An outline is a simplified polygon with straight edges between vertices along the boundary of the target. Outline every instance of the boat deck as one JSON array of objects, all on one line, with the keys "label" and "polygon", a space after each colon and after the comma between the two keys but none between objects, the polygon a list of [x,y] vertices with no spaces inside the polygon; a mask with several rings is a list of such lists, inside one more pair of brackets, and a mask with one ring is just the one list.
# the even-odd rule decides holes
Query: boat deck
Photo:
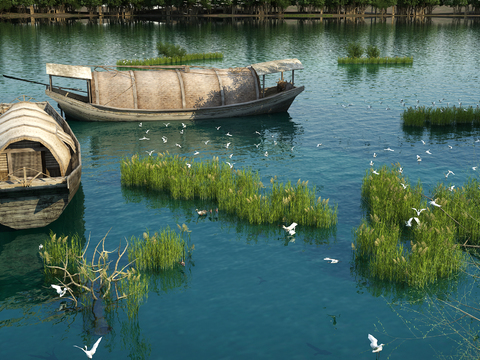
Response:
[{"label": "boat deck", "polygon": [[48,178],[34,178],[36,179],[31,178],[21,179],[22,178],[15,179],[11,179],[4,181],[0,181],[0,190],[8,189],[21,188],[38,187],[51,186],[63,184],[67,185],[67,181],[66,177],[50,177]]}]

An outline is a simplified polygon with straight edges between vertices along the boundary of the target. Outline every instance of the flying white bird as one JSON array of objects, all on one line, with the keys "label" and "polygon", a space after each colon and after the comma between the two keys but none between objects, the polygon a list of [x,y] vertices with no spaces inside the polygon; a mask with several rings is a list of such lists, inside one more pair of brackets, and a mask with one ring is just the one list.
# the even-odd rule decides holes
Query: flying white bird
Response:
[{"label": "flying white bird", "polygon": [[373,156],[375,159],[377,156],[377,155],[374,151]]},{"label": "flying white bird", "polygon": [[455,187],[455,185],[453,185],[448,188],[449,191],[453,191]]},{"label": "flying white bird", "polygon": [[191,168],[191,164],[190,163],[186,163],[187,167],[190,168]]},{"label": "flying white bird", "polygon": [[445,175],[445,176],[447,179],[450,174],[455,175],[455,173],[453,171],[449,170],[448,171]]},{"label": "flying white bird", "polygon": [[170,123],[166,123],[165,126],[168,127]]},{"label": "flying white bird", "polygon": [[339,261],[339,260],[331,258],[327,258],[329,257],[323,259],[326,261],[330,261],[331,264],[338,263]]},{"label": "flying white bird", "polygon": [[145,137],[138,139],[141,140],[149,140],[151,139],[147,138],[144,136]]},{"label": "flying white bird", "polygon": [[102,337],[100,337],[95,343],[92,347],[91,350],[87,350],[87,346],[85,344],[85,348],[82,348],[78,346],[74,345],[73,346],[78,348],[85,352],[86,356],[91,359],[95,353],[99,344],[102,339]]},{"label": "flying white bird", "polygon": [[231,143],[229,141],[226,145],[227,150],[228,149]]},{"label": "flying white bird", "polygon": [[229,155],[229,158],[232,158],[233,157],[233,153]]},{"label": "flying white bird", "polygon": [[377,171],[373,170],[372,169],[373,174],[379,175],[379,173]]},{"label": "flying white bird", "polygon": [[404,190],[405,189],[409,186],[404,184],[404,183],[401,183],[401,184]]},{"label": "flying white bird", "polygon": [[152,150],[150,151],[146,151],[150,157],[152,154],[155,150]]},{"label": "flying white bird", "polygon": [[39,246],[39,251],[43,249],[43,245],[41,243]]},{"label": "flying white bird", "polygon": [[451,149],[452,149],[454,148],[450,145],[447,146]]},{"label": "flying white bird", "polygon": [[253,144],[258,148],[260,144],[260,143],[258,144]]},{"label": "flying white bird", "polygon": [[255,131],[255,134],[261,135],[261,133],[257,131]]},{"label": "flying white bird", "polygon": [[232,169],[234,164],[236,163],[225,162],[230,166],[230,169]]},{"label": "flying white bird", "polygon": [[267,157],[268,157],[268,151],[265,151],[264,156]]},{"label": "flying white bird", "polygon": [[422,144],[425,145],[425,141],[423,140],[421,140]]},{"label": "flying white bird", "polygon": [[370,342],[370,345],[373,350],[372,351],[373,353],[377,353],[383,350],[383,346],[386,344],[382,344],[378,345],[378,341],[375,337],[370,334],[368,334],[368,338]]},{"label": "flying white bird", "polygon": [[406,220],[406,225],[407,227],[411,227],[412,223],[412,220],[414,220],[418,223],[416,224],[420,224],[420,222],[418,218],[417,217],[414,217],[410,218],[407,222]]},{"label": "flying white bird", "polygon": [[322,146],[322,143],[318,143],[317,146],[318,147]]},{"label": "flying white bird", "polygon": [[292,146],[291,151],[293,152],[295,146]]},{"label": "flying white bird", "polygon": [[398,171],[399,171],[400,175],[401,174],[403,173],[403,169],[401,166]]},{"label": "flying white bird", "polygon": [[185,128],[186,128],[186,126],[182,121],[182,127]]},{"label": "flying white bird", "polygon": [[146,130],[146,134],[149,134],[147,133],[151,130],[147,129],[149,130]]},{"label": "flying white bird", "polygon": [[416,211],[418,217],[420,215],[422,211],[426,210],[426,208],[425,208],[418,210],[415,208],[411,208],[415,211]]},{"label": "flying white bird", "polygon": [[219,127],[216,127],[217,132],[221,127],[222,126],[217,126]]},{"label": "flying white bird", "polygon": [[420,161],[418,162],[422,161],[421,157],[418,155],[416,155],[417,159],[417,161]]},{"label": "flying white bird", "polygon": [[196,151],[195,150],[194,155],[198,155],[199,153],[200,152]]},{"label": "flying white bird", "polygon": [[181,135],[182,133],[182,136],[184,132],[183,128],[180,132]]},{"label": "flying white bird", "polygon": [[142,123],[140,121],[139,126],[140,127],[142,127]]},{"label": "flying white bird", "polygon": [[233,136],[228,132],[227,131],[226,136],[231,136],[229,137]]},{"label": "flying white bird", "polygon": [[431,154],[430,150],[427,150],[426,153],[431,155]]},{"label": "flying white bird", "polygon": [[205,145],[207,145],[210,140],[206,140],[208,141],[205,141]]},{"label": "flying white bird", "polygon": [[51,287],[54,288],[61,298],[62,297],[64,296],[67,290],[67,287],[64,287],[63,290],[60,286],[56,285],[53,285],[52,283]]},{"label": "flying white bird", "polygon": [[441,207],[442,206],[438,204],[434,201],[436,200],[433,200],[429,202],[430,204],[437,207]]},{"label": "flying white bird", "polygon": [[177,143],[176,142],[176,146],[180,148],[181,148],[181,145]]},{"label": "flying white bird", "polygon": [[392,151],[393,153],[394,150],[388,147],[389,148],[383,149],[386,151]]},{"label": "flying white bird", "polygon": [[370,166],[373,166],[374,164],[374,162],[372,161],[370,161]]},{"label": "flying white bird", "polygon": [[167,142],[167,138],[166,137],[162,137],[163,142],[166,143]]},{"label": "flying white bird", "polygon": [[476,166],[471,168],[473,169],[471,170],[475,170],[474,171],[478,168]]}]

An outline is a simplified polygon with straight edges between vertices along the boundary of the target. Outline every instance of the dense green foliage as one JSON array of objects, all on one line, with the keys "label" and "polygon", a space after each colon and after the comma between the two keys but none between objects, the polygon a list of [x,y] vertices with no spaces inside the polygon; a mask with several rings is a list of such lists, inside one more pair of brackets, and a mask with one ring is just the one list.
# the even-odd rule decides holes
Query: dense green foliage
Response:
[{"label": "dense green foliage", "polygon": [[[362,197],[366,205],[368,216],[354,232],[354,253],[356,266],[366,268],[371,275],[377,279],[402,283],[421,288],[440,279],[456,274],[464,264],[461,246],[478,245],[480,241],[480,197],[480,184],[478,180],[471,180],[462,188],[447,188],[441,184],[434,189],[434,200],[440,207],[434,206],[428,203],[420,183],[412,188],[398,165],[394,167],[384,167],[378,171],[378,175],[369,170],[363,179]],[[418,214],[415,209],[425,209]]]},{"label": "dense green foliage", "polygon": [[302,0],[295,1],[289,0],[248,0],[244,1],[230,0],[223,1],[215,0],[201,0],[197,1],[189,0],[112,0],[101,1],[97,0],[43,0],[39,1],[29,0],[0,0],[0,11],[13,11],[26,12],[31,5],[35,5],[35,12],[44,12],[52,8],[62,11],[73,11],[84,6],[94,12],[98,6],[105,5],[111,11],[116,12],[124,10],[142,11],[160,7],[166,12],[172,13],[174,10],[182,15],[187,9],[190,14],[218,12],[240,12],[254,14],[261,12],[274,14],[282,11],[291,5],[297,5],[300,12],[304,13],[318,11],[333,13],[362,14],[368,6],[372,6],[382,13],[389,7],[396,6],[396,14],[416,13],[421,14],[429,14],[436,6],[443,5],[451,7],[454,12],[460,13],[465,6],[471,6],[474,13],[478,13],[480,9],[480,4],[478,0],[369,0]]},{"label": "dense green foliage", "polygon": [[410,107],[403,112],[402,117],[404,125],[409,126],[414,126],[423,127],[429,125],[443,126],[454,125],[480,125],[480,109],[478,106],[474,108],[470,106],[468,108],[462,107],[429,107],[421,106],[419,107]]},{"label": "dense green foliage", "polygon": [[372,45],[368,45],[366,51],[368,59],[369,58],[379,58],[380,54],[380,51],[377,46]]},{"label": "dense green foliage", "polygon": [[222,53],[194,53],[192,54],[187,54],[182,57],[162,57],[152,58],[141,60],[136,59],[130,60],[125,59],[117,61],[116,65],[137,66],[145,66],[168,65],[172,64],[183,63],[193,61],[215,60],[224,58]]},{"label": "dense green foliage", "polygon": [[397,57],[391,58],[393,57],[359,58],[352,58],[348,57],[346,58],[338,58],[338,64],[344,65],[355,64],[365,64],[388,65],[409,65],[413,64],[413,57],[400,57],[402,58]]},{"label": "dense green foliage", "polygon": [[359,58],[363,55],[364,51],[363,47],[361,45],[352,42],[347,45],[347,54],[348,58]]},{"label": "dense green foliage", "polygon": [[173,44],[169,43],[165,43],[159,42],[157,45],[158,54],[164,57],[168,57],[172,58],[176,57],[183,58],[187,53],[186,49],[183,48],[178,45]]},{"label": "dense green foliage", "polygon": [[218,202],[218,208],[225,212],[233,214],[254,224],[267,223],[288,223],[295,222],[299,224],[327,228],[337,224],[337,209],[330,206],[328,199],[316,198],[316,187],[308,188],[308,182],[298,180],[297,185],[278,183],[275,178],[271,179],[271,191],[265,191],[258,173],[248,170],[236,170],[224,163],[219,163],[218,158],[208,161],[194,162],[188,163],[185,157],[172,156],[167,153],[156,157],[150,156],[141,159],[136,155],[129,159],[125,159],[121,164],[121,184],[127,186],[164,191],[175,199],[208,199]]}]

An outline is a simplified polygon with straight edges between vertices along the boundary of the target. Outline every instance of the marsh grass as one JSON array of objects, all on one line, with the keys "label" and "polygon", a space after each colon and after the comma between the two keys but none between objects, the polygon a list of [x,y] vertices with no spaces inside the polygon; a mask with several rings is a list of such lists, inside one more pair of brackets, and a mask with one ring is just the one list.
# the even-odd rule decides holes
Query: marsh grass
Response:
[{"label": "marsh grass", "polygon": [[56,278],[59,277],[65,281],[64,272],[56,268],[52,268],[52,266],[58,267],[62,267],[65,265],[68,271],[72,274],[78,273],[79,267],[78,260],[82,255],[82,244],[79,236],[75,234],[69,238],[69,236],[58,236],[52,232],[51,232],[45,243],[40,251],[40,256],[43,260],[45,281],[48,283],[56,283]]},{"label": "marsh grass", "polygon": [[437,126],[468,125],[476,125],[480,124],[480,109],[478,106],[474,108],[472,106],[468,107],[429,107],[422,106],[414,108],[412,107],[405,109],[402,115],[402,119],[405,126],[414,126],[423,127],[428,125]]},{"label": "marsh grass", "polygon": [[348,64],[352,64],[365,65],[369,64],[382,65],[409,65],[413,64],[413,57],[366,57],[368,58],[360,57],[347,57],[343,58],[338,58],[338,65]]},{"label": "marsh grass", "polygon": [[294,221],[301,225],[307,225],[326,228],[335,225],[337,221],[337,207],[329,206],[329,199],[316,198],[316,187],[308,188],[308,182],[299,180],[293,185],[290,181],[286,184],[279,183],[275,177],[271,179],[271,190],[265,189],[260,179],[258,172],[254,172],[250,169],[232,170],[228,165],[219,162],[218,158],[197,162],[192,160],[189,168],[185,157],[175,156],[165,153],[155,157],[139,158],[136,154],[130,159],[124,159],[121,163],[121,179],[122,185],[132,187],[142,187],[148,189],[164,191],[175,199],[199,199],[217,202],[221,211],[236,215],[252,224],[273,223],[289,223]]},{"label": "marsh grass", "polygon": [[187,247],[187,242],[184,238],[185,236],[189,237],[189,230],[184,224],[178,233],[172,230],[168,227],[151,235],[148,231],[144,233],[142,237],[131,237],[131,246],[128,253],[130,262],[135,260],[136,266],[140,271],[159,272],[173,267],[180,262],[185,262],[186,255],[190,253],[192,249]]},{"label": "marsh grass", "polygon": [[187,62],[205,60],[219,60],[223,59],[223,54],[219,52],[213,53],[195,53],[187,54],[183,56],[163,57],[159,57],[143,59],[135,59],[129,60],[125,59],[119,60],[116,63],[117,66],[125,65],[132,66],[144,66],[165,65],[169,65]]},{"label": "marsh grass", "polygon": [[[377,279],[403,283],[418,288],[422,288],[440,279],[456,274],[462,267],[464,255],[457,242],[459,236],[472,238],[480,229],[473,221],[467,219],[466,213],[472,214],[472,218],[478,214],[466,197],[451,193],[441,185],[435,189],[435,197],[442,208],[427,206],[427,199],[422,195],[423,190],[420,182],[413,188],[399,171],[400,164],[389,167],[385,166],[378,170],[379,175],[373,174],[371,170],[367,171],[362,184],[362,199],[366,204],[367,216],[354,231],[354,242],[353,246],[355,261],[360,266],[367,266],[370,274]],[[477,182],[473,181],[465,189],[459,192],[472,197],[480,195]],[[405,227],[405,221],[414,216],[419,218],[420,224],[413,223],[412,227]],[[451,218],[462,217],[464,222],[469,221],[469,227],[457,228],[459,223]],[[427,209],[418,216],[412,208]],[[470,205],[467,211],[463,208]]]}]

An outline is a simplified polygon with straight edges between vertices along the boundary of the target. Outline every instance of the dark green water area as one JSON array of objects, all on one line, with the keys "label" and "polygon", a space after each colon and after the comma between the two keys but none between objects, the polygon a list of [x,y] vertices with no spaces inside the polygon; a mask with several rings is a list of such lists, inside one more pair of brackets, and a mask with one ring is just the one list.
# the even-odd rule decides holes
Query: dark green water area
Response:
[{"label": "dark green water area", "polygon": [[[384,346],[381,359],[454,358],[477,355],[479,324],[449,306],[461,303],[477,307],[479,300],[474,259],[465,253],[465,271],[420,290],[375,280],[364,267],[355,265],[352,249],[353,232],[365,216],[361,195],[362,180],[367,170],[398,162],[413,185],[420,179],[426,196],[438,184],[460,187],[470,178],[478,178],[480,129],[473,127],[417,128],[402,127],[401,115],[407,106],[439,106],[457,104],[476,107],[480,100],[480,22],[476,19],[431,19],[418,21],[368,19],[354,23],[341,20],[221,20],[161,21],[75,20],[0,23],[0,73],[48,84],[44,64],[113,65],[120,59],[157,57],[156,44],[161,41],[180,45],[190,52],[223,52],[224,59],[200,64],[224,68],[297,57],[305,68],[295,72],[295,85],[305,85],[305,91],[294,101],[288,113],[253,117],[187,123],[183,135],[181,123],[114,123],[69,123],[81,144],[83,167],[81,188],[60,218],[45,228],[17,231],[0,227],[0,333],[2,359],[83,359],[85,355],[72,345],[90,346],[103,335],[94,359],[374,359],[366,335],[373,334]],[[267,189],[273,176],[281,182],[304,180],[338,209],[338,224],[328,230],[297,226],[295,238],[287,237],[280,224],[252,225],[220,211],[216,217],[199,217],[194,209],[215,209],[216,204],[205,200],[175,200],[157,192],[121,187],[120,161],[135,154],[146,155],[151,149],[198,160],[215,158],[258,171]],[[124,307],[107,307],[100,303],[76,312],[44,282],[38,248],[52,231],[60,235],[76,234],[96,245],[107,233],[106,248],[115,249],[121,241],[169,227],[174,229],[185,223],[191,231],[189,242],[195,245],[191,260],[183,267],[149,278],[149,291],[136,316],[129,317]],[[338,66],[337,59],[345,56],[348,42],[378,46],[382,56],[414,57],[412,66]],[[42,101],[47,100],[43,86],[0,77],[0,102],[9,102],[24,94]],[[68,79],[58,79],[63,86],[76,87],[83,85]],[[335,265],[323,260],[328,257],[340,260]],[[280,77],[274,74],[268,81],[273,85]],[[148,129],[150,141],[140,141]],[[456,174],[446,178],[449,169]]]}]

